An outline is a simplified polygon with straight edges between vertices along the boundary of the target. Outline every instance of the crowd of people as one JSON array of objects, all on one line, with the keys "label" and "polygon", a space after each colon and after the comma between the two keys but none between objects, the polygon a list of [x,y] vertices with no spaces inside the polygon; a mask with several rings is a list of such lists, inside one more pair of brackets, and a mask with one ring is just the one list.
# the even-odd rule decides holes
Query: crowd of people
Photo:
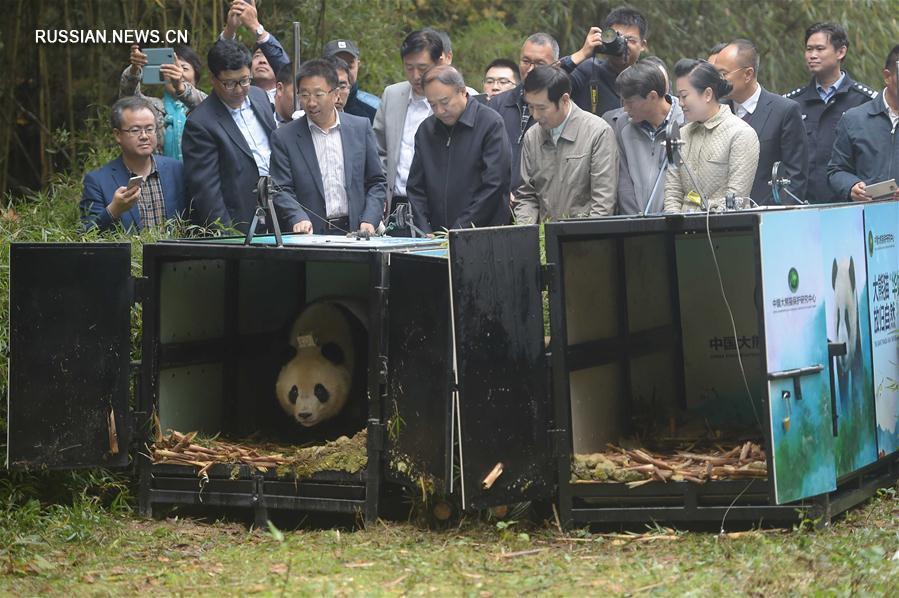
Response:
[{"label": "crowd of people", "polygon": [[[410,33],[398,49],[406,80],[388,86],[379,97],[358,88],[361,52],[355,40],[339,39],[326,43],[322,56],[293,66],[279,41],[260,22],[254,4],[233,0],[224,29],[207,54],[206,66],[213,90],[208,96],[197,87],[204,69],[194,50],[176,46],[174,64],[162,65],[163,98],[145,95],[140,83],[147,56],[135,45],[121,78],[120,97],[111,110],[111,126],[122,155],[85,177],[82,209],[84,226],[142,228],[180,216],[207,227],[228,227],[247,232],[263,192],[270,191],[280,229],[297,233],[427,235],[446,229],[540,222],[552,219],[697,211],[722,205],[729,197],[748,198],[760,206],[776,202],[770,181],[775,162],[790,200],[823,203],[899,198],[897,191],[869,193],[873,184],[899,180],[899,75],[899,44],[886,52],[882,87],[870,88],[853,80],[843,67],[850,44],[844,27],[834,23],[815,23],[805,31],[805,61],[811,76],[808,85],[781,95],[764,88],[758,48],[747,38],[716,44],[707,57],[678,59],[671,78],[665,61],[645,54],[649,30],[645,17],[626,5],[612,10],[600,27],[589,27],[582,48],[564,57],[551,35],[539,32],[525,38],[517,62],[502,57],[492,61],[485,69],[480,92],[470,87],[452,63],[452,45],[448,34],[430,28]],[[253,52],[235,39],[241,26],[256,34]],[[672,161],[665,142],[670,135],[679,137],[679,160]]]}]

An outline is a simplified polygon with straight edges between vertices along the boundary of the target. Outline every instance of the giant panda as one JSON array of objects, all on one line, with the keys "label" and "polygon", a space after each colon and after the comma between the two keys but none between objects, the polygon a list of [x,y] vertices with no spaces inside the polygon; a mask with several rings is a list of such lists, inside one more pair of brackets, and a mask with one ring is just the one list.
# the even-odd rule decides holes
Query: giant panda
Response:
[{"label": "giant panda", "polygon": [[834,259],[832,267],[832,284],[834,295],[836,338],[834,342],[846,344],[846,354],[837,358],[837,380],[839,391],[841,412],[844,412],[850,399],[857,398],[863,391],[862,354],[855,270],[853,257],[838,259]]},{"label": "giant panda", "polygon": [[296,426],[307,429],[314,428],[314,437],[328,439],[342,435],[351,435],[364,428],[367,420],[366,382],[367,374],[367,324],[364,307],[351,301],[332,299],[317,301],[307,305],[298,315],[291,326],[288,341],[294,355],[280,368],[275,387],[275,393],[280,406]]}]

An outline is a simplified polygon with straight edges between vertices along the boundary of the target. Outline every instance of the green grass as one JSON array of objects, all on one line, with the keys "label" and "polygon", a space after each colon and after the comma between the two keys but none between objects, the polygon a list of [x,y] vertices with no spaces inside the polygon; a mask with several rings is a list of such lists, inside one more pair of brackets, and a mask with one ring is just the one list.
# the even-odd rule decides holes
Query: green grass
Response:
[{"label": "green grass", "polygon": [[[379,522],[364,530],[314,529],[311,524],[325,525],[313,515],[296,531],[252,531],[240,522],[204,523],[191,519],[141,520],[133,513],[133,480],[126,474],[64,472],[12,473],[0,468],[0,595],[128,595],[147,592],[154,594],[418,595],[423,594],[478,596],[531,594],[576,595],[658,594],[662,595],[799,594],[895,594],[899,579],[899,531],[899,488],[891,488],[824,531],[805,526],[786,532],[753,532],[732,536],[655,529],[634,537],[557,531],[552,525],[468,520],[448,530],[428,530],[409,524]],[[0,219],[0,397],[6,397],[8,346],[8,244],[12,241],[131,241],[133,273],[139,274],[142,243],[192,232],[182,224],[136,236],[77,232],[81,171],[67,177],[59,176],[47,190],[15,203],[16,219]],[[115,155],[110,145],[92,141],[104,138],[89,126],[85,134],[83,170],[94,168]],[[0,443],[5,441],[5,400],[0,400]],[[133,342],[139,338],[138,314],[134,313]]]},{"label": "green grass", "polygon": [[573,533],[561,534],[548,524],[464,522],[448,530],[431,531],[408,524],[379,522],[364,530],[312,529],[255,531],[235,522],[202,523],[186,519],[142,521],[122,508],[105,510],[94,500],[82,497],[69,506],[42,508],[32,501],[15,510],[2,510],[3,545],[0,549],[0,594],[31,595],[118,595],[149,591],[156,594],[420,595],[424,594],[478,596],[542,593],[555,595],[600,594],[713,595],[754,594],[895,595],[899,579],[899,505],[899,493],[892,487],[827,529],[816,531],[805,525],[791,531],[754,531],[727,535],[654,529],[638,535]]}]

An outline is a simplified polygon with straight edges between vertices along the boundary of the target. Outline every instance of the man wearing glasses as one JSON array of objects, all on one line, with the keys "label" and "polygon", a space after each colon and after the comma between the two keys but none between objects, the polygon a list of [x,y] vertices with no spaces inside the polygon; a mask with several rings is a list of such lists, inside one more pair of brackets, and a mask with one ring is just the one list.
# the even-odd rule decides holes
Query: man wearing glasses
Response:
[{"label": "man wearing glasses", "polygon": [[489,99],[505,91],[513,89],[521,82],[517,65],[513,61],[502,58],[494,60],[487,66],[483,83],[483,91]]},{"label": "man wearing glasses", "polygon": [[[758,82],[759,56],[755,45],[750,40],[738,39],[725,46],[715,58],[714,64],[719,73],[733,85],[733,90],[726,99],[734,114],[749,124],[756,131],[760,144],[760,154],[750,197],[760,205],[773,204],[773,193],[770,183],[774,162],[781,162],[781,174],[792,181],[786,188],[799,199],[805,199],[808,176],[809,157],[807,135],[798,103],[764,89]],[[792,205],[796,202],[781,199]]]},{"label": "man wearing glasses", "polygon": [[250,85],[251,55],[245,46],[232,40],[219,40],[210,48],[207,58],[214,92],[188,115],[182,140],[182,148],[189,195],[192,199],[191,221],[202,226],[224,226],[246,232],[255,212],[257,201],[256,191],[260,178],[269,176],[270,145],[269,139],[275,126],[271,105],[265,92]]},{"label": "man wearing glasses", "polygon": [[[570,75],[572,90],[571,99],[582,109],[600,116],[611,110],[622,108],[615,84],[618,75],[626,68],[636,63],[640,55],[647,48],[648,25],[644,16],[633,8],[622,6],[612,10],[605,19],[602,29],[598,27],[591,27],[587,34],[583,47],[573,54],[560,59],[560,67]],[[621,53],[616,54],[602,43],[602,30],[613,30],[626,41]],[[601,61],[596,53],[606,53],[607,58]]]},{"label": "man wearing glasses", "polygon": [[545,33],[534,33],[525,40],[520,53],[520,61],[518,66],[519,82],[515,87],[491,98],[488,105],[500,114],[503,120],[505,130],[512,148],[511,173],[511,190],[517,190],[522,184],[520,165],[521,150],[525,132],[535,123],[524,100],[522,82],[535,67],[554,64],[559,59],[559,45],[553,37]]},{"label": "man wearing glasses", "polygon": [[152,154],[157,144],[156,118],[151,103],[140,97],[130,96],[118,100],[112,108],[111,123],[116,140],[122,152],[119,157],[85,176],[83,194],[80,204],[83,229],[96,227],[104,231],[119,224],[127,231],[160,225],[183,212],[186,205],[182,164],[179,160]]},{"label": "man wearing glasses", "polygon": [[382,170],[372,127],[367,118],[340,112],[336,109],[338,76],[332,62],[325,59],[314,59],[303,63],[297,77],[298,96],[305,112],[304,116],[281,127],[272,136],[271,174],[276,212],[282,227],[293,232],[340,235],[356,231],[372,235],[380,223],[386,199],[386,178]]}]

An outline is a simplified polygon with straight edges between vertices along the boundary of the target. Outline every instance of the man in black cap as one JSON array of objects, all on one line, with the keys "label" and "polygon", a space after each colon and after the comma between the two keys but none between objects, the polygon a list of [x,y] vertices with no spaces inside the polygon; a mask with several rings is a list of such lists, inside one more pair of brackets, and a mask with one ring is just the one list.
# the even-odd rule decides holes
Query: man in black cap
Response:
[{"label": "man in black cap", "polygon": [[349,96],[343,109],[346,113],[366,117],[373,123],[377,111],[380,105],[380,101],[378,97],[358,88],[358,73],[361,62],[359,58],[360,54],[358,47],[354,41],[345,39],[337,39],[329,42],[325,45],[323,53],[325,58],[336,57],[346,62],[350,71],[350,89]]}]

